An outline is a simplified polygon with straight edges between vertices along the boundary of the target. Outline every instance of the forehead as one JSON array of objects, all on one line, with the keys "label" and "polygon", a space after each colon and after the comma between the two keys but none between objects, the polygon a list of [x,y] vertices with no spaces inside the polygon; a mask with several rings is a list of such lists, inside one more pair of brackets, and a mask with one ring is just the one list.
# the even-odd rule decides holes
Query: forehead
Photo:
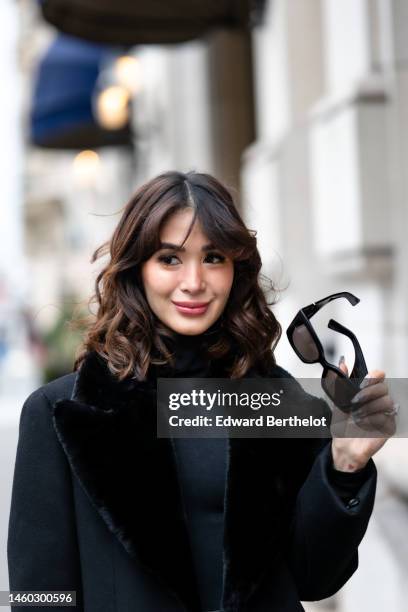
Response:
[{"label": "forehead", "polygon": [[[172,214],[162,226],[160,234],[160,242],[170,242],[176,244],[181,244],[186,236],[192,220],[194,213],[193,209],[187,208]],[[185,246],[194,242],[201,242],[208,241],[207,236],[203,233],[200,222],[197,218],[191,232],[185,244]]]}]

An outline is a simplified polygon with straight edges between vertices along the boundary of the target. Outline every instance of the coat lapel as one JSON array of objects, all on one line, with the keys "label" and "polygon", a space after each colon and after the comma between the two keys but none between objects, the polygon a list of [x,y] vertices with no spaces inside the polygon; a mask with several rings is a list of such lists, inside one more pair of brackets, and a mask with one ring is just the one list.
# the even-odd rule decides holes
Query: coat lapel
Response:
[{"label": "coat lapel", "polygon": [[[199,612],[200,604],[193,568],[187,528],[185,521],[173,447],[170,439],[156,438],[156,394],[152,384],[128,380],[120,382],[110,373],[104,361],[95,353],[89,353],[78,373],[71,399],[59,400],[54,405],[53,423],[59,440],[66,454],[72,469],[95,508],[130,556],[167,586],[189,612]],[[223,603],[225,612],[236,612],[244,610],[249,597],[255,592],[265,574],[272,569],[284,551],[283,545],[297,491],[310,469],[316,450],[310,440],[256,439],[228,439],[228,464],[225,495],[224,531],[224,578]],[[287,372],[277,367],[272,377],[287,377]]]}]

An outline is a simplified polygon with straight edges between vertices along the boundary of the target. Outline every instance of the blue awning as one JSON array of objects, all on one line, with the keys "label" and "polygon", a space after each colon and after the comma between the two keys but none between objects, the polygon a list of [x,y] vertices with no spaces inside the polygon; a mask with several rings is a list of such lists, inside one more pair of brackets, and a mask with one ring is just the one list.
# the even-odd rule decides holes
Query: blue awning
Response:
[{"label": "blue awning", "polygon": [[112,50],[110,46],[88,42],[71,36],[60,34],[53,42],[38,66],[30,116],[30,139],[33,144],[44,147],[73,149],[130,144],[131,134],[129,124],[119,130],[107,130],[98,125],[92,111],[92,99],[102,64]]}]

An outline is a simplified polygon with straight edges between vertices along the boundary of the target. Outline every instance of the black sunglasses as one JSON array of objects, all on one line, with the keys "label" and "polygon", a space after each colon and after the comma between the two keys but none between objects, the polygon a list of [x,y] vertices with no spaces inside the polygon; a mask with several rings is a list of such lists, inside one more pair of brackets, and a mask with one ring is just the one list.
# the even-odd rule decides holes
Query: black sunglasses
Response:
[{"label": "black sunglasses", "polygon": [[355,353],[354,366],[349,378],[340,368],[328,362],[325,356],[323,347],[310,321],[311,317],[315,315],[319,310],[333,300],[344,297],[354,306],[361,300],[349,292],[340,292],[329,296],[299,310],[286,332],[290,343],[295,352],[304,363],[320,363],[323,367],[321,383],[324,390],[336,405],[346,412],[351,412],[352,406],[350,402],[359,389],[359,385],[368,373],[362,350],[356,336],[348,329],[331,318],[328,324],[329,328],[345,335],[352,341]]}]

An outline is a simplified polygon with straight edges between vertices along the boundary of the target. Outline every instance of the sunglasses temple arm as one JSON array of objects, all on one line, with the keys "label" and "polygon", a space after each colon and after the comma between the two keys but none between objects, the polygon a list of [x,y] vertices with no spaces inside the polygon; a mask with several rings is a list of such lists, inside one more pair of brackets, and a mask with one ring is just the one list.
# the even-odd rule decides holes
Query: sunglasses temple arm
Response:
[{"label": "sunglasses temple arm", "polygon": [[357,304],[361,300],[349,292],[340,292],[331,295],[325,298],[307,306],[302,309],[306,316],[310,318],[315,314],[323,307],[330,302],[336,299],[343,297],[347,299],[353,306]]},{"label": "sunglasses temple arm", "polygon": [[368,372],[366,364],[362,350],[357,338],[353,332],[336,321],[331,319],[328,324],[329,328],[341,333],[345,335],[352,341],[355,352],[356,357],[354,366],[352,371],[349,378],[359,379],[360,383],[364,379]]}]

